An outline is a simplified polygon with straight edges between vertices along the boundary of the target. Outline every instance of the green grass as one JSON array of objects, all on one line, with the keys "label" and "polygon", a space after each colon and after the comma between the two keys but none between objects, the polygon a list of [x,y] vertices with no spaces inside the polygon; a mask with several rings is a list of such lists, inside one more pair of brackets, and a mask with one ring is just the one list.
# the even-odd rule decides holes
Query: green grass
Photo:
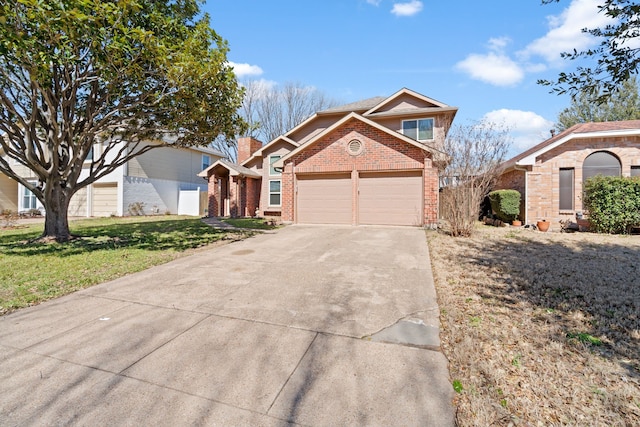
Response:
[{"label": "green grass", "polygon": [[262,230],[275,229],[277,227],[268,223],[266,219],[260,218],[225,218],[227,219],[222,219],[222,221],[237,228],[255,229]]},{"label": "green grass", "polygon": [[581,332],[576,333],[567,333],[566,335],[568,339],[573,339],[583,343],[598,346],[602,345],[602,341],[598,338],[591,335],[587,333]]},{"label": "green grass", "polygon": [[42,232],[43,224],[34,224],[19,228],[0,229],[0,315],[31,305],[157,265],[187,254],[189,250],[204,246],[225,238],[237,238],[249,236],[251,232],[241,233],[215,229],[204,224],[198,219],[173,216],[153,217],[107,218],[74,221],[70,223],[71,234],[79,237],[65,243],[48,243],[35,241]]}]

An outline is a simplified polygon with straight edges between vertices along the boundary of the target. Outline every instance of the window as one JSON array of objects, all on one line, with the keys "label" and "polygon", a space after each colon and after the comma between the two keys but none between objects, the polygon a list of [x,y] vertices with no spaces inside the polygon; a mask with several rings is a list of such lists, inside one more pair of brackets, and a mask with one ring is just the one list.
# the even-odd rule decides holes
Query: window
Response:
[{"label": "window", "polygon": [[636,176],[640,176],[640,166],[631,166],[630,176],[632,177]]},{"label": "window", "polygon": [[210,165],[211,164],[211,160],[209,155],[203,154],[202,157],[202,170],[203,170],[207,169]]},{"label": "window", "polygon": [[559,171],[559,210],[574,210],[574,168],[561,168]]},{"label": "window", "polygon": [[406,120],[402,122],[402,133],[406,136],[419,141],[426,141],[433,140],[433,136],[434,118],[427,118],[429,119]]},{"label": "window", "polygon": [[621,164],[616,156],[608,152],[602,151],[590,154],[584,161],[583,166],[583,182],[590,178],[598,175],[607,176],[615,176],[619,177],[621,174]]},{"label": "window", "polygon": [[269,162],[270,166],[269,175],[272,176],[280,176],[281,172],[276,170],[273,165],[277,161],[281,158],[281,155],[272,155],[270,156],[269,157]]},{"label": "window", "polygon": [[36,209],[37,207],[37,199],[35,195],[27,188],[26,187],[22,187],[23,191],[22,198],[22,210]]},{"label": "window", "polygon": [[281,206],[281,180],[270,180],[269,183],[269,206]]}]

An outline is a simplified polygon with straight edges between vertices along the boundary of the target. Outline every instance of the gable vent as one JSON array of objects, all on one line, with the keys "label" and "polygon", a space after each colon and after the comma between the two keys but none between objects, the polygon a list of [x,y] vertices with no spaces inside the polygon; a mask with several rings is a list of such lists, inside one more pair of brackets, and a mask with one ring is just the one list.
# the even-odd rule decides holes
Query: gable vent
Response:
[{"label": "gable vent", "polygon": [[352,155],[358,155],[362,152],[363,148],[363,144],[359,140],[355,139],[349,142],[347,146],[347,151]]}]

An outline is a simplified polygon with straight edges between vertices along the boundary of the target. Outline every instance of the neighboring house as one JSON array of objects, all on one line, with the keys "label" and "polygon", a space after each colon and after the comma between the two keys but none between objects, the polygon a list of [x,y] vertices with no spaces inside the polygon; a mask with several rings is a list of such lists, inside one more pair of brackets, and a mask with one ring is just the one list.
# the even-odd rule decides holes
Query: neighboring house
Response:
[{"label": "neighboring house", "polygon": [[[210,148],[195,147],[189,148],[155,148],[131,160],[111,173],[92,184],[79,190],[71,199],[68,214],[73,217],[123,216],[138,212],[148,214],[178,213],[192,215],[204,215],[206,207],[207,182],[197,176],[198,172],[207,167],[225,155]],[[0,174],[0,207],[24,212],[30,209],[44,209],[35,196],[24,186]],[[37,179],[28,168],[22,167],[20,171],[24,177]],[[95,144],[94,153],[101,149],[101,144]],[[81,181],[88,172],[88,168],[81,176]],[[91,162],[86,162],[87,169]],[[13,165],[17,170],[19,165]]]},{"label": "neighboring house", "polygon": [[504,163],[504,168],[496,189],[516,189],[522,194],[521,219],[526,223],[534,223],[539,220],[545,219],[557,224],[560,220],[575,219],[576,213],[585,211],[582,202],[583,183],[589,178],[600,174],[604,176],[640,176],[640,120],[577,124],[526,151]]},{"label": "neighboring house", "polygon": [[18,209],[18,183],[15,181],[0,173],[0,213],[5,210],[9,210],[15,213]]},{"label": "neighboring house", "polygon": [[220,160],[200,173],[209,180],[209,215],[214,216],[278,216],[284,222],[342,224],[434,225],[437,221],[438,213],[439,170],[448,157],[441,150],[457,109],[407,89],[403,89],[389,97],[377,97],[321,111],[294,128],[265,145],[252,138],[239,138],[238,143],[238,164]]}]

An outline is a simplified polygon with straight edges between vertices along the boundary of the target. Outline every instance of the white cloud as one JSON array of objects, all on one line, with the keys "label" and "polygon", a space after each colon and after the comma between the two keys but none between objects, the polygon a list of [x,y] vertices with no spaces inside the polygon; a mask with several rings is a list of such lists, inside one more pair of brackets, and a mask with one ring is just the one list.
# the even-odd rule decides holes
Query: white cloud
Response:
[{"label": "white cloud", "polygon": [[263,74],[263,70],[259,66],[255,65],[251,65],[247,63],[236,63],[229,61],[229,65],[234,69],[234,72],[239,79],[246,76],[258,76]]},{"label": "white cloud", "polygon": [[507,37],[499,37],[497,38],[493,38],[489,39],[488,46],[490,50],[498,52],[503,52],[504,50],[511,41],[511,39]]},{"label": "white cloud", "polygon": [[497,86],[510,86],[514,85],[522,80],[524,76],[524,72],[521,67],[507,56],[501,53],[490,52],[487,54],[472,54],[462,61],[456,64],[456,68],[466,73],[473,79],[482,81]]},{"label": "white cloud", "polygon": [[381,0],[366,0],[366,2],[375,6],[378,6],[380,4]]},{"label": "white cloud", "polygon": [[392,8],[391,13],[397,16],[412,16],[418,13],[423,10],[423,5],[422,1],[414,0],[404,3],[395,3]]},{"label": "white cloud", "polygon": [[590,47],[597,43],[596,39],[587,33],[581,31],[585,28],[591,28],[602,27],[613,22],[611,19],[602,13],[598,13],[598,5],[603,2],[599,0],[573,0],[568,7],[560,15],[547,17],[549,31],[544,36],[533,41],[523,50],[518,52],[518,56],[525,60],[532,56],[539,56],[552,65],[557,65],[563,61],[560,55],[563,52],[570,52],[574,49],[580,51]]},{"label": "white cloud", "polygon": [[456,68],[466,73],[473,79],[482,81],[497,86],[511,86],[521,81],[524,77],[524,71],[521,66],[514,61],[505,54],[504,50],[511,41],[508,37],[490,38],[487,48],[491,51],[486,54],[469,54],[466,59],[456,64]]},{"label": "white cloud", "polygon": [[504,109],[500,109],[486,113],[483,118],[484,120],[498,124],[503,125],[509,129],[514,141],[514,145],[512,149],[516,151],[513,154],[521,152],[547,139],[551,136],[550,131],[554,126],[554,122],[550,121],[539,115],[530,111]]},{"label": "white cloud", "polygon": [[547,17],[548,29],[546,34],[530,43],[523,49],[510,56],[506,53],[506,49],[511,41],[508,37],[491,38],[488,42],[488,52],[484,54],[474,53],[469,55],[462,61],[456,64],[456,68],[466,73],[473,79],[482,81],[497,86],[512,86],[522,81],[526,73],[540,73],[552,67],[558,67],[564,62],[560,55],[562,52],[581,51],[595,45],[598,41],[588,33],[583,33],[581,29],[602,27],[613,22],[605,15],[598,12],[598,5],[602,0],[572,0],[570,4],[561,14]]}]

